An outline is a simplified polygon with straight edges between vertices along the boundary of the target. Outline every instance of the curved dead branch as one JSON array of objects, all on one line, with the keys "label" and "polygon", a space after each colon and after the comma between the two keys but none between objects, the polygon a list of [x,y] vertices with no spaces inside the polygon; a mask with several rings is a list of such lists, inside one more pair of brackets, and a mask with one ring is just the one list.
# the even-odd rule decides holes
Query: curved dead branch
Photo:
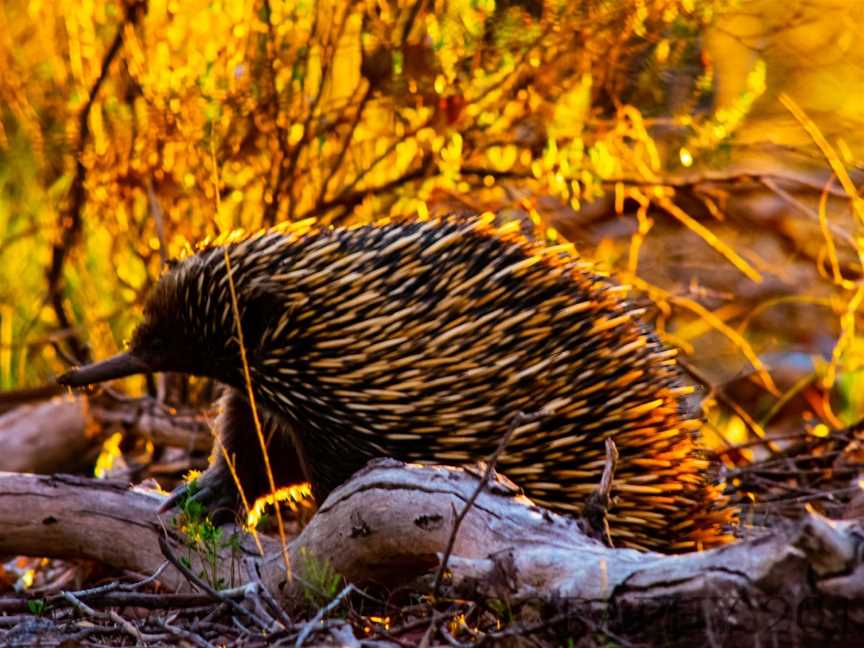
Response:
[{"label": "curved dead branch", "polygon": [[[453,545],[444,586],[444,594],[479,594],[513,602],[537,599],[546,602],[568,601],[605,609],[626,609],[635,616],[663,603],[736,597],[747,591],[748,600],[781,594],[792,606],[808,597],[864,598],[864,569],[861,550],[864,531],[859,521],[833,522],[811,513],[802,521],[752,540],[705,552],[673,556],[607,547],[583,534],[578,521],[549,513],[522,497],[508,481],[497,479],[484,489],[464,519]],[[410,584],[428,592],[453,526],[453,517],[476,491],[478,477],[473,470],[409,465],[391,460],[376,460],[331,494],[302,533],[289,544],[291,575],[286,575],[277,541],[262,537],[263,559],[245,534],[234,552],[224,552],[214,564],[219,578],[239,584],[260,580],[271,594],[289,605],[315,584],[311,573],[325,563],[351,583]],[[155,515],[163,496],[113,483],[64,476],[0,475],[0,553],[94,559],[122,568],[150,574],[164,562],[158,538],[166,536],[173,551],[188,557],[195,571],[207,568],[202,556],[185,548],[184,540]],[[160,578],[167,587],[180,590],[188,587],[182,575],[169,567]]]}]

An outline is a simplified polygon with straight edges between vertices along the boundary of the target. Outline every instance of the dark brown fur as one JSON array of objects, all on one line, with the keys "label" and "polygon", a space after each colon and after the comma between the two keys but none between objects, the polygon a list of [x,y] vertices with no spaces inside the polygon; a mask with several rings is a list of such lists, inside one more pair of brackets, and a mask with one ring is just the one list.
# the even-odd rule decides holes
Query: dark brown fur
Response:
[{"label": "dark brown fur", "polygon": [[[219,440],[214,446],[210,468],[197,479],[197,499],[206,503],[214,520],[218,523],[234,521],[237,512],[243,510],[243,502],[225,458],[226,453],[231,460],[247,504],[251,507],[258,498],[268,494],[271,490],[249,401],[240,391],[227,387],[220,401],[220,412],[216,424]],[[263,410],[259,410],[261,425],[275,482],[277,488],[298,485],[309,481],[293,441],[293,433],[289,424]],[[177,496],[185,493],[186,485],[177,490]]]}]

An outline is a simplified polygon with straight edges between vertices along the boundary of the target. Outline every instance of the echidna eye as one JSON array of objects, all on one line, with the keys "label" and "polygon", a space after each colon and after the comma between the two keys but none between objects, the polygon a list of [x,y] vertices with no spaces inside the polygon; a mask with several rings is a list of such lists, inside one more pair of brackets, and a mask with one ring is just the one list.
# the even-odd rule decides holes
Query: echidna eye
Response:
[{"label": "echidna eye", "polygon": [[167,341],[164,337],[160,336],[155,336],[150,339],[149,344],[151,350],[155,351],[159,351],[164,349],[167,345]]}]

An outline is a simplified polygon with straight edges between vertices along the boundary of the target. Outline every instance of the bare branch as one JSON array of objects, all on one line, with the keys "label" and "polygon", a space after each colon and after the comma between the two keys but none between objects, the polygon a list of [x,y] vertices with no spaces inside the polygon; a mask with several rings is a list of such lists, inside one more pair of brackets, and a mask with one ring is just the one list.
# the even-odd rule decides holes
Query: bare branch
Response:
[{"label": "bare branch", "polygon": [[487,485],[499,458],[509,442],[515,430],[523,424],[535,421],[549,414],[546,410],[542,410],[531,414],[519,412],[514,416],[505,434],[501,439],[497,447],[486,463],[484,472],[476,488],[455,520],[450,536],[434,580],[433,595],[438,597],[442,581],[459,529],[465,517],[482,491]]},{"label": "bare branch", "polygon": [[[59,328],[72,330],[73,325],[64,305],[63,268],[66,257],[76,243],[82,227],[82,213],[86,199],[85,186],[87,170],[84,164],[83,153],[90,135],[89,118],[98,94],[123,43],[123,33],[128,26],[137,24],[146,9],[146,3],[135,1],[126,6],[123,20],[117,28],[115,35],[102,61],[99,75],[92,85],[78,119],[78,141],[73,153],[75,161],[75,170],[70,189],[66,208],[61,210],[59,220],[60,239],[52,246],[50,266],[47,275],[49,299],[58,321]],[[83,363],[90,360],[90,352],[86,345],[75,335],[70,335],[66,340],[74,360]]]}]

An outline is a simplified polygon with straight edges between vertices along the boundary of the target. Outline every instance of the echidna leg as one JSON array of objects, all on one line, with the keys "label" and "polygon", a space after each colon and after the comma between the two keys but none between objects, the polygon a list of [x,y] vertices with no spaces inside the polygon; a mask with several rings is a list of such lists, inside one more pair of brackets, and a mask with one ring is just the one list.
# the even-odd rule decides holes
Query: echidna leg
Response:
[{"label": "echidna leg", "polygon": [[[220,444],[214,448],[210,467],[195,481],[196,489],[189,495],[207,508],[212,519],[218,524],[234,521],[238,514],[244,514],[243,503],[225,456],[230,458],[248,504],[252,506],[257,498],[270,493],[270,484],[260,446],[251,408],[243,393],[227,387],[221,401],[221,411],[216,423]],[[294,442],[290,424],[260,408],[259,417],[268,450],[268,455],[276,488],[302,483],[307,480],[299,454]],[[176,489],[159,510],[165,511],[175,506],[191,490],[186,483]]]}]

